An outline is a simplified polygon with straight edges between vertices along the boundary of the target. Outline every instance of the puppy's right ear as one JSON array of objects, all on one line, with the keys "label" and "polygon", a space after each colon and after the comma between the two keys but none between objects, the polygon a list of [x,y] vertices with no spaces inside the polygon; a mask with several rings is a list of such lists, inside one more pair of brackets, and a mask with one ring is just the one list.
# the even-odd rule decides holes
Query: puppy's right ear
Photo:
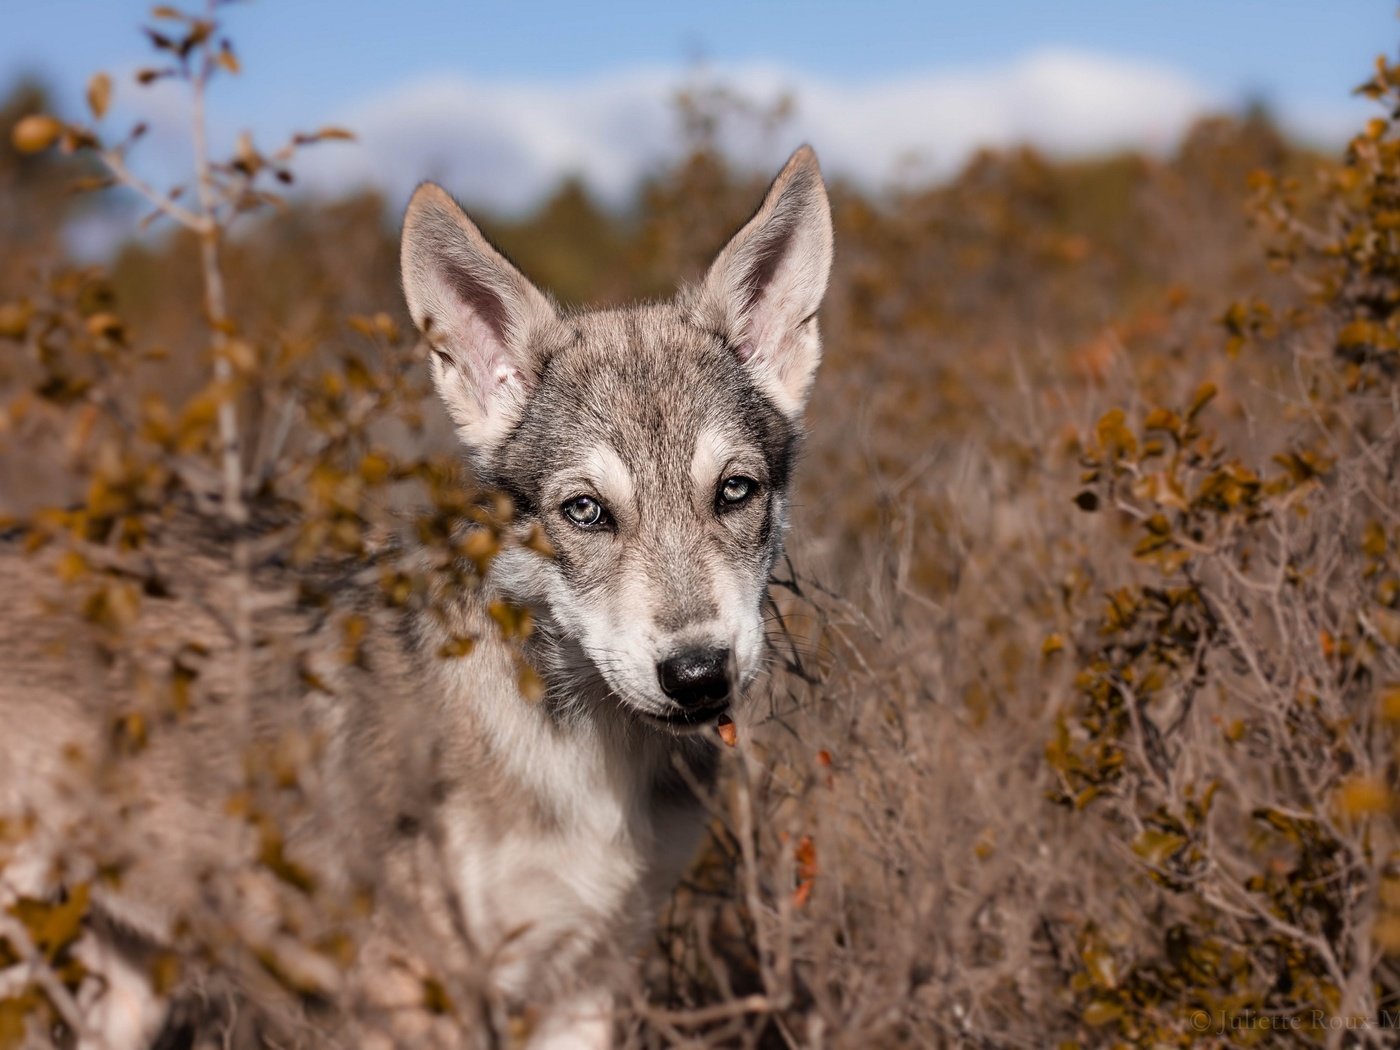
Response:
[{"label": "puppy's right ear", "polygon": [[475,451],[487,452],[517,421],[539,374],[529,349],[542,330],[558,318],[548,298],[503,257],[442,188],[427,182],[414,193],[405,216],[401,248],[401,270],[405,294],[413,321],[431,346],[433,380],[463,440]]}]

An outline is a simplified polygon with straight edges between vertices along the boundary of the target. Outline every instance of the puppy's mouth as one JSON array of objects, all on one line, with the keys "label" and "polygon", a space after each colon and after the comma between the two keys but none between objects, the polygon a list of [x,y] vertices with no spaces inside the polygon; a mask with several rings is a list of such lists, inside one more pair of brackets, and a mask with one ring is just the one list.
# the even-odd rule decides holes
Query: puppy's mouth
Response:
[{"label": "puppy's mouth", "polygon": [[730,703],[727,699],[703,708],[683,709],[679,708],[664,714],[640,713],[643,720],[657,727],[680,733],[700,730],[713,725],[730,713]]}]

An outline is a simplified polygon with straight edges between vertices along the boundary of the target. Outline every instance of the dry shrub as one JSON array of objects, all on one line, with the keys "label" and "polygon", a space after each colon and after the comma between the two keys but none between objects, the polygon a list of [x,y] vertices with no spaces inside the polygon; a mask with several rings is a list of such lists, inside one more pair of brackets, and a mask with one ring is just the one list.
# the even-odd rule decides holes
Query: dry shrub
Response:
[{"label": "dry shrub", "polygon": [[1207,424],[1216,387],[1207,384],[1179,409],[1152,408],[1133,427],[1121,411],[1103,416],[1087,449],[1085,501],[1135,521],[1133,555],[1152,571],[1109,593],[1103,612],[1075,634],[1080,700],[1061,722],[1048,756],[1059,781],[1058,797],[1125,847],[1134,912],[1100,913],[1078,933],[1084,966],[1074,985],[1086,1015],[1134,1040],[1163,1041],[1200,1032],[1265,1041],[1386,1045],[1397,1022],[1397,903],[1395,813],[1400,622],[1396,612],[1396,308],[1400,295],[1393,221],[1400,150],[1396,135],[1397,69],[1382,62],[1362,91],[1381,102],[1388,116],[1374,120],[1312,188],[1262,174],[1255,178],[1255,211],[1274,236],[1273,259],[1303,292],[1282,310],[1256,302],[1233,306],[1225,316],[1232,352],[1272,357],[1282,374],[1246,412],[1253,441],[1223,440]]},{"label": "dry shrub", "polygon": [[[420,607],[444,623],[443,660],[467,654],[476,639],[453,634],[447,596],[477,587],[503,545],[544,543],[513,528],[509,501],[474,490],[453,457],[421,452],[426,388],[423,351],[386,312],[344,316],[334,345],[293,329],[274,334],[241,323],[229,309],[226,262],[235,220],[279,201],[265,184],[291,182],[288,166],[300,148],[348,134],[324,128],[265,155],[245,136],[227,162],[206,154],[202,107],[210,82],[239,68],[212,12],[207,19],[158,8],[152,42],[166,65],[137,74],[142,83],[175,76],[190,90],[195,169],[189,193],[159,193],[132,175],[126,162],[139,130],[112,145],[85,124],[29,113],[13,126],[11,140],[22,154],[59,146],[95,159],[111,181],[131,189],[181,231],[171,253],[189,261],[198,294],[177,323],[200,329],[208,351],[177,357],[137,336],[100,271],[63,269],[2,309],[0,332],[23,352],[13,357],[3,429],[11,451],[52,448],[41,468],[14,454],[11,469],[48,476],[49,492],[19,494],[0,579],[39,616],[0,635],[7,673],[25,683],[7,694],[7,717],[95,725],[60,757],[29,752],[18,734],[0,744],[0,760],[58,785],[40,822],[7,782],[0,832],[0,867],[21,873],[0,899],[0,1046],[91,1040],[82,1005],[100,961],[84,932],[100,928],[143,968],[173,1008],[162,1039],[246,1045],[458,1045],[461,1031],[499,1032],[512,1023],[484,987],[485,963],[450,922],[458,907],[443,873],[443,832],[432,811],[434,764],[422,727],[386,722],[356,726],[362,749],[385,752],[394,781],[364,791],[350,752],[336,753],[320,726],[326,707],[390,689],[382,642],[403,607]],[[368,850],[364,828],[398,823],[421,829],[421,855],[398,861]],[[518,641],[530,634],[529,613],[504,606],[491,609],[503,637]],[[168,936],[149,939],[148,897],[176,915]],[[103,118],[111,83],[99,73],[87,93],[94,121]],[[520,657],[521,691],[537,696],[540,679]],[[318,301],[310,307],[312,332],[334,307]],[[152,793],[172,777],[189,795]],[[119,894],[114,919],[102,904]]]},{"label": "dry shrub", "polygon": [[[1201,123],[1173,157],[1053,163],[1027,150],[979,156],[947,187],[909,187],[885,202],[836,186],[838,268],[823,319],[829,349],[810,419],[791,562],[772,586],[773,666],[711,804],[713,839],[660,924],[618,1020],[628,1046],[782,1046],[1382,1044],[1396,994],[1400,909],[1394,845],[1400,575],[1395,486],[1399,141],[1388,116],[1369,126],[1338,165],[1299,152],[1255,114]],[[56,253],[51,231],[20,218],[59,211],[54,185],[124,159],[83,125],[32,119],[14,128],[26,149],[65,140],[76,153],[0,156],[18,252],[7,258],[0,334],[19,350],[5,364],[0,485],[34,559],[55,574],[117,682],[100,764],[108,775],[208,704],[252,689],[174,631],[153,649],[136,644],[166,599],[162,560],[192,531],[220,593],[219,656],[248,654],[293,697],[357,667],[378,613],[336,604],[337,580],[370,575],[388,607],[479,581],[496,547],[461,547],[463,517],[508,534],[509,507],[473,493],[450,459],[395,297],[394,239],[374,198],[291,203],[230,237],[227,221],[263,205],[292,158],[245,144],[169,217],[189,227],[160,243],[126,247],[107,273],[58,265],[12,288]],[[321,760],[290,718],[280,735],[251,735],[236,811],[259,845],[250,875],[280,904],[274,940],[238,929],[216,897],[151,971],[182,998],[191,1039],[318,1044],[347,1031],[410,1044],[520,1027],[484,995],[470,956],[447,948],[402,968],[423,1027],[407,1037],[370,993],[388,968],[360,899],[411,931],[422,899],[397,899],[372,866],[332,894],[285,852],[286,830],[317,804]],[[756,183],[728,168],[714,144],[734,100],[713,92],[687,98],[688,158],[642,190],[629,216],[606,215],[575,184],[526,219],[485,223],[534,275],[576,301],[655,294],[696,269],[755,199]],[[69,896],[12,903],[0,965],[42,961],[0,1003],[0,1046],[23,1043],[26,1023],[68,1021],[84,969],[71,950],[90,916],[83,885],[122,874],[108,810],[95,805],[74,848]],[[175,19],[156,43],[176,76],[219,77],[237,67],[220,31],[202,19]],[[333,636],[345,667],[308,667],[303,653]],[[1366,89],[1394,112],[1396,70],[1383,66]],[[407,532],[429,548],[427,563],[404,563],[391,537]],[[523,636],[529,619],[500,609],[501,630]]]}]

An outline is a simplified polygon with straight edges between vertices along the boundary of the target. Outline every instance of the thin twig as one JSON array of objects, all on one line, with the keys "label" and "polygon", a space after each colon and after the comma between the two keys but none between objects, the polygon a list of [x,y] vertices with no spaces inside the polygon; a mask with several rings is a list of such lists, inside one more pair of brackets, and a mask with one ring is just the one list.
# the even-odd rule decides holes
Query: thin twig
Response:
[{"label": "thin twig", "polygon": [[[229,325],[223,277],[219,262],[220,229],[217,220],[217,198],[208,158],[205,95],[212,63],[205,55],[198,71],[191,79],[192,94],[191,117],[197,192],[203,225],[199,231],[207,320],[210,326],[216,381],[226,386],[234,376],[226,353]],[[222,390],[218,411],[218,425],[222,450],[224,511],[232,521],[241,523],[248,518],[244,503],[240,439],[236,404],[230,390]],[[215,14],[214,2],[210,0],[208,7],[211,22]]]},{"label": "thin twig", "polygon": [[127,167],[121,153],[116,150],[102,150],[99,155],[102,162],[117,180],[142,196],[162,213],[198,235],[203,235],[211,224],[209,218],[197,214],[176,203],[168,196],[161,193],[144,181]]}]

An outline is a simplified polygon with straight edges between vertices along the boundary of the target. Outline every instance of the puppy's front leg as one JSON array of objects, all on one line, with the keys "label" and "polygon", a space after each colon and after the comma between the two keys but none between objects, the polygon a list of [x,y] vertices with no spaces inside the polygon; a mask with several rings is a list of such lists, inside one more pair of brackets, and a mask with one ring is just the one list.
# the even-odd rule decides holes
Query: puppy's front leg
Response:
[{"label": "puppy's front leg", "polygon": [[602,989],[593,989],[564,999],[550,1009],[532,1033],[526,1045],[527,1050],[609,1050],[613,1045],[613,998],[610,992]]},{"label": "puppy's front leg", "polygon": [[76,946],[75,953],[89,971],[77,995],[89,1033],[78,1041],[79,1050],[145,1050],[159,1031],[167,1013],[167,1005],[155,992],[148,978],[96,934],[88,932]]}]

